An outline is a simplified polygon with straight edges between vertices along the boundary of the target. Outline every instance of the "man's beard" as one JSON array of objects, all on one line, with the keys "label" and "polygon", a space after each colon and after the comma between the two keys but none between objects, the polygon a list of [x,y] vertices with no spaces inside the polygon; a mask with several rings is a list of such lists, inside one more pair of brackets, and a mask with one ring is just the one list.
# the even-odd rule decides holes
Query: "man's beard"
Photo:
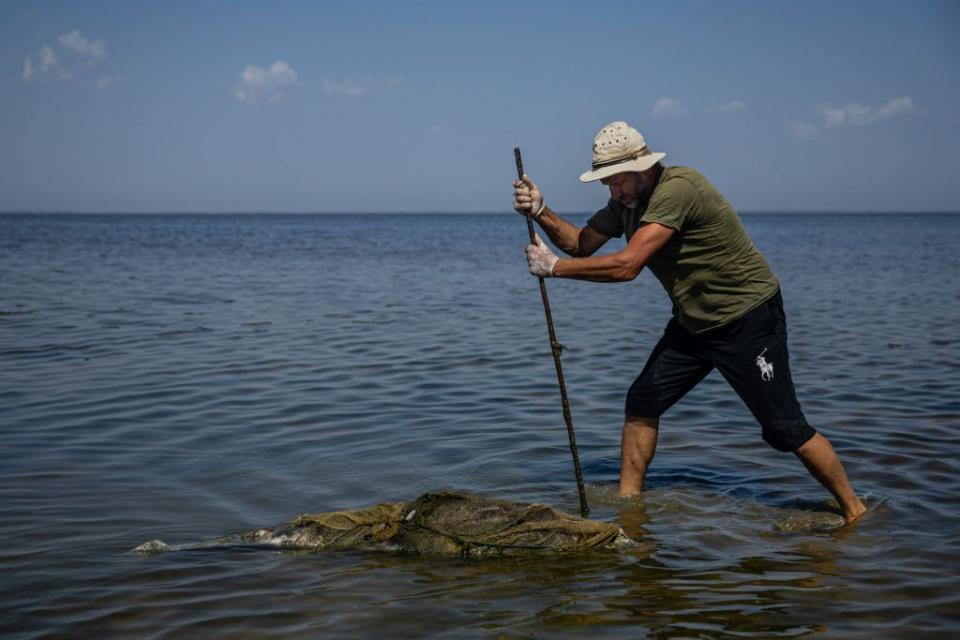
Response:
[{"label": "man's beard", "polygon": [[641,185],[638,191],[638,193],[635,199],[628,201],[620,200],[620,203],[626,208],[632,211],[641,208],[646,207],[650,195],[645,188]]},{"label": "man's beard", "polygon": [[641,188],[635,198],[628,200],[620,200],[620,203],[626,208],[630,210],[634,210],[646,204],[647,197],[645,191]]}]

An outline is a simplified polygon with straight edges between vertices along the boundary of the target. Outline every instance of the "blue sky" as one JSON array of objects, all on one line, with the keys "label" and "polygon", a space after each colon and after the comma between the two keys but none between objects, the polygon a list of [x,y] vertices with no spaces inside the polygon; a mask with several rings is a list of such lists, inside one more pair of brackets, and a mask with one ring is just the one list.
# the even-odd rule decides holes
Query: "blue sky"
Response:
[{"label": "blue sky", "polygon": [[270,212],[509,211],[514,145],[522,146],[527,171],[543,188],[547,202],[561,212],[587,212],[604,204],[603,187],[578,183],[577,176],[589,166],[592,136],[607,121],[625,119],[642,131],[652,149],[667,152],[667,163],[694,166],[706,174],[741,211],[960,211],[960,3],[956,2],[514,2],[5,2],[0,5],[0,211],[266,211]]}]

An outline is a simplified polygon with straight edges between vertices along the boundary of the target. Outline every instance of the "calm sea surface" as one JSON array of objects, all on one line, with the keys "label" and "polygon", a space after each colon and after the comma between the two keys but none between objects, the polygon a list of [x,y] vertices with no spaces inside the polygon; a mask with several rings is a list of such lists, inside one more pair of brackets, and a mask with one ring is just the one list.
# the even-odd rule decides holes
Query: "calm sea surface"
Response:
[{"label": "calm sea surface", "polygon": [[297,553],[231,548],[142,556],[130,550],[150,538],[181,544],[281,522],[298,515],[411,499],[428,490],[458,489],[577,511],[577,495],[536,280],[525,272],[525,224],[517,215],[183,216],[3,215],[0,222],[0,631],[4,637],[213,637],[864,638],[947,638],[960,631],[960,215],[746,215],[744,224],[783,282],[795,382],[808,419],[831,439],[873,512],[854,527],[837,528],[829,497],[793,457],[766,447],[750,415],[716,372],[666,415],[644,499],[620,502],[615,496],[622,400],[669,317],[669,300],[649,273],[626,285],[548,281],[593,517],[618,522],[642,544],[632,551],[545,558],[477,561],[356,552]]}]

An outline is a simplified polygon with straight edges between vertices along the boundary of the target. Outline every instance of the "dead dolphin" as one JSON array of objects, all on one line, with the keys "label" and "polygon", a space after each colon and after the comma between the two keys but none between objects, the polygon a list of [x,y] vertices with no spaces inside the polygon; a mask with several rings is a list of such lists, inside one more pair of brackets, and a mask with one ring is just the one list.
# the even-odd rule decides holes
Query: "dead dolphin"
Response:
[{"label": "dead dolphin", "polygon": [[427,493],[408,503],[384,503],[368,508],[299,516],[292,521],[275,527],[233,534],[212,541],[182,545],[168,545],[156,539],[139,545],[134,551],[147,553],[229,546],[266,546],[295,550],[367,549],[400,551],[408,553],[483,557],[575,552],[596,549],[615,549],[633,545],[633,541],[615,524],[580,518],[541,504],[527,504],[457,492]]}]

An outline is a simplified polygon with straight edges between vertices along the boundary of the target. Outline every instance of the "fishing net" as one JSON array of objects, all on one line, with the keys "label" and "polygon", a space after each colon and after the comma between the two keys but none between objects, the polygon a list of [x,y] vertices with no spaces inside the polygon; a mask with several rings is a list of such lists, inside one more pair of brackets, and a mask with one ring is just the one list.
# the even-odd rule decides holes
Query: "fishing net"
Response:
[{"label": "fishing net", "polygon": [[412,553],[471,556],[520,555],[537,553],[568,552],[625,546],[631,542],[617,525],[580,518],[541,504],[525,504],[462,493],[439,492],[425,494],[410,503],[382,504],[370,508],[300,516],[289,524],[285,533],[292,547],[297,539],[312,548],[363,548],[385,544]]},{"label": "fishing net", "polygon": [[310,515],[302,515],[289,523],[276,528],[259,530],[239,535],[239,540],[257,543],[275,543],[281,546],[298,548],[339,549],[366,548],[389,542],[398,532],[403,521],[405,503],[381,504],[372,507]]},{"label": "fishing net", "polygon": [[410,553],[476,557],[528,555],[542,553],[559,553],[623,547],[634,544],[616,524],[584,519],[541,504],[525,504],[464,493],[438,492],[425,494],[410,503],[389,503],[353,510],[301,515],[292,521],[279,526],[233,534],[213,540],[191,544],[169,545],[159,540],[150,540],[137,547],[134,551],[149,554],[171,551],[208,549],[236,545],[263,545],[282,548],[315,550],[344,549],[398,550]]}]

